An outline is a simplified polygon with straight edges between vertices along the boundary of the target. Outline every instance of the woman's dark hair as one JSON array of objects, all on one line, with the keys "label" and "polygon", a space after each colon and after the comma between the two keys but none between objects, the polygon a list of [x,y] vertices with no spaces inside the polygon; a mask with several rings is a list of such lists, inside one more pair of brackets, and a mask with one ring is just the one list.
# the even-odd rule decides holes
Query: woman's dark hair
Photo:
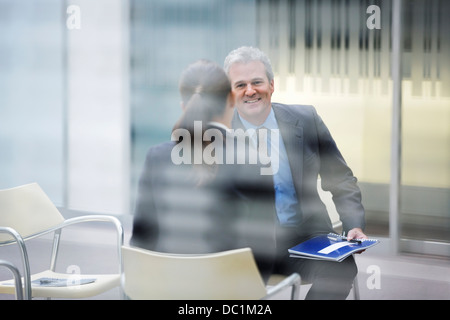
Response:
[{"label": "woman's dark hair", "polygon": [[[213,62],[206,60],[200,60],[188,66],[186,70],[182,73],[179,84],[179,89],[184,106],[184,112],[172,130],[185,129],[191,134],[191,150],[195,149],[194,140],[194,123],[200,121],[202,126],[202,138],[209,122],[216,117],[223,115],[226,109],[228,96],[231,92],[231,84],[226,74],[222,68]],[[198,186],[202,185],[213,179],[217,171],[217,167],[214,163],[207,165],[203,163],[199,166],[194,164],[195,179]],[[203,149],[211,142],[202,140],[202,147]],[[192,158],[195,152],[191,152]],[[178,143],[183,141],[179,139]]]},{"label": "woman's dark hair", "polygon": [[224,113],[228,96],[231,91],[231,87],[229,79],[223,69],[217,64],[207,60],[200,60],[188,66],[186,70],[182,73],[179,84],[179,89],[185,109],[180,119],[173,129],[182,128],[186,129],[193,135],[195,121],[201,121],[204,131],[208,122]]}]

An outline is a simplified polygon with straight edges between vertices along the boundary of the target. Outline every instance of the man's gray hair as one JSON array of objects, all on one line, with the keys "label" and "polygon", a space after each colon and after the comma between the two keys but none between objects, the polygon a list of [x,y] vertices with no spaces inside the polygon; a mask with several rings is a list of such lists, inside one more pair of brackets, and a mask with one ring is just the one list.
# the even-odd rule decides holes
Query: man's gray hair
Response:
[{"label": "man's gray hair", "polygon": [[274,78],[274,76],[270,60],[266,54],[258,48],[246,46],[244,46],[231,51],[225,59],[224,64],[224,69],[227,75],[229,74],[229,68],[235,63],[247,63],[253,61],[259,61],[263,63],[265,67],[266,73],[270,83]]}]

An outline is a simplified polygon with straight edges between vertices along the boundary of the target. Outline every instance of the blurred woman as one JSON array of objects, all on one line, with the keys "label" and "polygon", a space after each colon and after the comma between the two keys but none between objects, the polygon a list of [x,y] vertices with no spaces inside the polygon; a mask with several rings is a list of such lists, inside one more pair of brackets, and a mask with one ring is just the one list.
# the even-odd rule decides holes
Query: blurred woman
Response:
[{"label": "blurred woman", "polygon": [[[234,109],[230,101],[231,87],[228,78],[223,69],[214,63],[204,60],[200,60],[190,65],[181,75],[179,87],[183,112],[173,129],[172,140],[150,148],[147,155],[144,168],[139,181],[138,194],[133,224],[132,245],[155,251],[177,253],[209,253],[245,247],[251,247],[261,271],[265,274],[270,269],[274,252],[274,228],[275,210],[273,206],[273,190],[271,177],[261,176],[257,165],[237,164],[234,160],[240,150],[235,150],[234,138],[229,129]],[[232,156],[227,158],[227,151],[233,150]]]}]

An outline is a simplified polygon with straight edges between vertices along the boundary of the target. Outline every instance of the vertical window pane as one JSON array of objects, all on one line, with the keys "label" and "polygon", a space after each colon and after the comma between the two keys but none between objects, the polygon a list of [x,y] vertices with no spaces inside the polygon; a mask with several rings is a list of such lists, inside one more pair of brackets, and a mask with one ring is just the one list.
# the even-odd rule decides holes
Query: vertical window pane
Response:
[{"label": "vertical window pane", "polygon": [[63,45],[62,2],[56,0],[19,2],[11,0],[0,1],[0,151],[0,188],[8,188],[23,184],[34,182],[39,183],[54,202],[59,205],[63,205],[64,191],[64,129],[63,125],[64,113],[64,84]]},{"label": "vertical window pane", "polygon": [[450,241],[450,133],[449,129],[450,111],[450,39],[448,35],[450,31],[450,23],[448,17],[450,13],[450,4],[446,1],[432,0],[434,1],[405,1],[405,12],[409,17],[408,23],[404,26],[409,37],[408,46],[404,51],[403,56],[407,73],[404,78],[403,85],[403,105],[402,182],[403,186],[401,203],[402,209],[402,237],[415,240]]}]

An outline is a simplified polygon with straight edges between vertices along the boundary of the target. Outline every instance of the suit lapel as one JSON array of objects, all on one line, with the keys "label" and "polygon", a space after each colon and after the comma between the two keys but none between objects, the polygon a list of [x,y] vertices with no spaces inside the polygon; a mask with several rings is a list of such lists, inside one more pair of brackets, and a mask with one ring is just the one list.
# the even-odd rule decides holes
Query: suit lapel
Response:
[{"label": "suit lapel", "polygon": [[275,104],[273,104],[274,111],[287,154],[294,183],[296,189],[297,195],[301,194],[302,181],[303,175],[303,127],[299,126],[297,118],[292,117],[292,115],[283,108]]}]

